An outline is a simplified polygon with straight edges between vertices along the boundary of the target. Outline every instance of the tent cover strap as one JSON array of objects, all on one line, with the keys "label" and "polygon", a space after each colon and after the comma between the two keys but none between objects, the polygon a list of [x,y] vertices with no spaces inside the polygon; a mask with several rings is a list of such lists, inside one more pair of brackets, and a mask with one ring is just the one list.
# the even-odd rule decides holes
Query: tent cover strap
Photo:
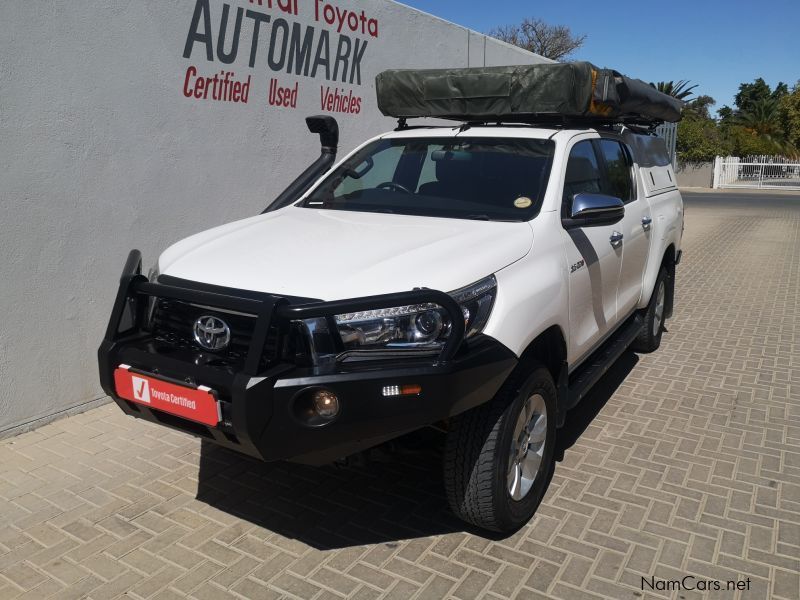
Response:
[{"label": "tent cover strap", "polygon": [[601,69],[587,62],[573,62],[517,66],[416,70],[386,70],[376,77],[376,90],[379,109],[385,115],[397,118],[431,117],[469,121],[534,121],[538,119],[581,119],[639,123],[678,122],[681,117],[682,102],[657,90],[642,80],[628,78],[611,69]]}]

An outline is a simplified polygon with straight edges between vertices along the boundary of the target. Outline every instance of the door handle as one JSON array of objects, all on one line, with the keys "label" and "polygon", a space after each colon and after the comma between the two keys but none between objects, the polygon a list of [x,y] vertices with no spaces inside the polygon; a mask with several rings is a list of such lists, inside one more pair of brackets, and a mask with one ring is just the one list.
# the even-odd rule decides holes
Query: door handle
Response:
[{"label": "door handle", "polygon": [[613,231],[613,232],[609,239],[612,246],[616,248],[621,244],[624,236],[621,232],[617,231]]},{"label": "door handle", "polygon": [[642,219],[642,225],[644,230],[646,231],[650,229],[652,222],[652,218],[649,216],[644,216]]}]

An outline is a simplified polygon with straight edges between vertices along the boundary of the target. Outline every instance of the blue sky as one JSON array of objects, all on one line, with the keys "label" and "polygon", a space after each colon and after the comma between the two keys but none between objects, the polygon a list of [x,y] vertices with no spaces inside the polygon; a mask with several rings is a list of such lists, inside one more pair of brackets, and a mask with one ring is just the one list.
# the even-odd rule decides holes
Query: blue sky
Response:
[{"label": "blue sky", "polygon": [[756,2],[709,0],[650,2],[630,0],[614,0],[607,2],[496,0],[489,2],[469,0],[400,0],[405,4],[484,33],[495,26],[518,23],[526,16],[542,18],[549,23],[569,26],[574,33],[588,35],[585,45],[572,56],[572,60],[588,60],[598,65],[613,68],[629,76],[651,81],[688,79],[699,85],[695,93],[710,95],[717,100],[715,110],[726,104],[731,105],[740,83],[762,77],[773,87],[781,80],[791,87],[800,77],[800,0],[771,0]]}]

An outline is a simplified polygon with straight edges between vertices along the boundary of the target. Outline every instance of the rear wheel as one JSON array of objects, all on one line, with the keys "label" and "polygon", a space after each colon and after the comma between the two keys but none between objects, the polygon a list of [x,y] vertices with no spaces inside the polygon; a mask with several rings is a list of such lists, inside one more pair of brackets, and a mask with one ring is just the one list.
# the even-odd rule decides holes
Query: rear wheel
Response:
[{"label": "rear wheel", "polygon": [[526,523],[535,512],[548,486],[554,463],[554,449],[556,425],[556,389],[549,371],[536,364],[528,376],[512,377],[491,401],[455,417],[452,421],[446,444],[444,481],[449,503],[454,513],[465,521],[486,529],[503,532],[513,531]]},{"label": "rear wheel", "polygon": [[650,302],[643,312],[644,324],[642,331],[632,344],[631,349],[637,352],[649,353],[659,348],[663,331],[665,316],[668,274],[666,269],[661,266]]}]

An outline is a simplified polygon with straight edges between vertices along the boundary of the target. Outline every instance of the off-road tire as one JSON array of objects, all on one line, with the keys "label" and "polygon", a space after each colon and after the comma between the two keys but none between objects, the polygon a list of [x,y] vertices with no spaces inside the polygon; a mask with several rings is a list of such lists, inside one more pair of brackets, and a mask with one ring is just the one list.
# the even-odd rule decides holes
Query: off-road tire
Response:
[{"label": "off-road tire", "polygon": [[[669,278],[667,270],[662,266],[659,271],[648,307],[642,311],[644,324],[641,332],[631,345],[631,350],[642,353],[649,353],[658,349],[660,345],[665,322],[666,310],[667,287]],[[656,328],[657,313],[659,300],[659,289],[663,286],[662,310],[658,325]]]},{"label": "off-road tire", "polygon": [[[556,431],[556,412],[557,392],[549,371],[538,363],[530,365],[521,373],[514,372],[492,400],[453,418],[447,435],[444,458],[444,483],[449,504],[454,513],[463,520],[484,529],[506,533],[514,531],[529,521],[540,503],[551,478],[554,465],[554,451]],[[514,500],[508,489],[507,475],[510,464],[509,457],[515,425],[528,398],[538,393],[544,398],[547,416],[545,441],[540,466],[531,488],[520,500]]]}]

